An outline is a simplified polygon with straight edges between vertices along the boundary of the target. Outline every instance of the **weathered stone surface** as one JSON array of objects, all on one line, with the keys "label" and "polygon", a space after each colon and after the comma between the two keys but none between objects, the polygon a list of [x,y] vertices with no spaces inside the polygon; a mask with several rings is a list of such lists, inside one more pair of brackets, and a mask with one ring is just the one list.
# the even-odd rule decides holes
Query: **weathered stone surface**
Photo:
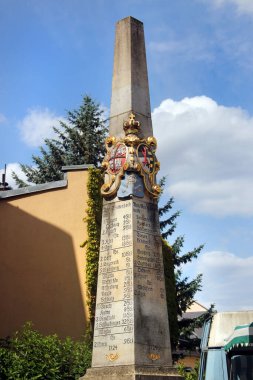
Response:
[{"label": "weathered stone surface", "polygon": [[171,365],[171,354],[163,271],[163,264],[157,207],[156,202],[149,202],[136,198],[123,201],[105,202],[103,212],[100,255],[97,298],[94,337],[92,367],[136,364],[137,365]]},{"label": "weathered stone surface", "polygon": [[182,377],[176,374],[174,367],[146,367],[132,366],[121,366],[102,368],[94,368],[88,369],[87,374],[81,379],[86,380],[114,380],[118,379],[129,380],[182,380]]},{"label": "weathered stone surface", "polygon": [[146,57],[144,36],[143,23],[132,17],[127,17],[116,24],[116,33],[114,55],[114,63],[112,87],[111,107],[110,114],[110,134],[117,137],[125,135],[122,128],[124,121],[128,119],[129,114],[132,112],[136,115],[136,119],[140,121],[143,127],[141,131],[141,137],[153,136],[152,126],[150,104],[148,80]]}]

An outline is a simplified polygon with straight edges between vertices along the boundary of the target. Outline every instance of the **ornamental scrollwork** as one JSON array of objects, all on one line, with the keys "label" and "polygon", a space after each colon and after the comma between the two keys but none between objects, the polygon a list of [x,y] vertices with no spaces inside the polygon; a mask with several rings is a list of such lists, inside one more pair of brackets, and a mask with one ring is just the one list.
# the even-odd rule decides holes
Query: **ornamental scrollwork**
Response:
[{"label": "ornamental scrollwork", "polygon": [[101,189],[102,195],[106,198],[111,198],[117,194],[120,199],[130,195],[134,195],[138,197],[144,197],[144,189],[156,199],[159,195],[161,190],[159,185],[156,182],[156,175],[160,168],[160,164],[157,160],[155,155],[157,144],[155,137],[150,137],[143,139],[139,138],[140,122],[135,120],[135,115],[131,113],[128,120],[124,122],[123,127],[125,133],[125,137],[117,139],[115,136],[108,136],[105,142],[107,152],[102,165],[105,171],[105,182]]}]

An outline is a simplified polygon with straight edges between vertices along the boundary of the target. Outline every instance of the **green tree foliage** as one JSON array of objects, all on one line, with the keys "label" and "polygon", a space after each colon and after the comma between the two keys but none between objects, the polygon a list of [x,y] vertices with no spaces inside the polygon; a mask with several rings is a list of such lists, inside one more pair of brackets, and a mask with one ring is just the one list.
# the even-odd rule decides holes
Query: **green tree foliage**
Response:
[{"label": "green tree foliage", "polygon": [[[26,176],[28,182],[36,184],[44,183],[59,180],[63,178],[63,174],[61,170],[62,166],[67,165],[92,164],[98,166],[102,160],[105,152],[104,141],[107,131],[107,129],[103,121],[103,112],[98,105],[88,96],[84,96],[81,106],[77,109],[67,112],[66,122],[60,122],[60,128],[52,127],[55,133],[55,139],[44,139],[44,146],[40,148],[41,156],[32,156],[33,166],[22,164],[20,165],[23,172]],[[12,173],[13,177],[20,188],[28,185],[21,180],[16,173]]]},{"label": "green tree foliage", "polygon": [[0,341],[0,380],[22,380],[39,379],[60,380],[64,379],[73,380],[78,379],[84,374],[91,363],[91,342],[87,339],[76,342],[69,337],[62,341],[55,335],[44,336],[37,331],[33,329],[31,323],[27,323],[21,330],[8,339],[4,339]]},{"label": "green tree foliage", "polygon": [[100,237],[101,228],[102,210],[102,197],[100,193],[100,189],[103,182],[103,178],[101,170],[96,168],[89,168],[89,177],[87,185],[88,195],[88,202],[87,214],[84,220],[87,224],[87,228],[88,238],[82,246],[86,246],[86,278],[90,323],[91,330],[93,330],[94,324],[97,285],[98,263],[99,259]]},{"label": "green tree foliage", "polygon": [[195,365],[192,371],[191,372],[187,372],[186,367],[182,364],[180,363],[178,367],[178,371],[179,375],[183,376],[185,380],[196,380],[198,379],[199,365],[199,361],[196,361]]},{"label": "green tree foliage", "polygon": [[177,304],[175,278],[173,261],[172,250],[168,243],[163,239],[162,242],[163,261],[164,265],[164,273],[166,293],[166,297],[168,313],[170,332],[170,336],[171,344],[172,348],[176,348],[179,336],[178,325]]},{"label": "green tree foliage", "polygon": [[[184,237],[179,235],[171,245],[167,244],[168,249],[164,250],[165,278],[166,280],[166,272],[172,276],[174,272],[175,293],[171,292],[167,295],[167,300],[169,313],[171,337],[172,345],[175,348],[179,336],[189,336],[194,329],[194,328],[199,327],[202,322],[203,324],[203,319],[193,320],[186,320],[179,318],[178,322],[175,321],[175,316],[170,310],[171,297],[173,297],[176,292],[176,315],[181,318],[189,306],[193,303],[195,295],[202,288],[202,275],[200,274],[193,279],[183,276],[183,265],[189,263],[194,259],[196,259],[203,248],[203,245],[201,245],[191,251],[186,253],[182,253],[184,242]],[[170,198],[163,206],[159,207],[160,227],[163,239],[167,239],[174,233],[176,226],[176,220],[180,214],[180,211],[172,212],[174,199]],[[165,184],[165,178],[163,177],[160,183],[163,190]],[[166,258],[170,255],[170,259]],[[177,328],[175,327],[177,322]],[[212,310],[211,306],[210,313]]]},{"label": "green tree foliage", "polygon": [[202,285],[202,274],[197,275],[195,279],[189,280],[189,277],[184,277],[183,274],[182,265],[189,263],[194,259],[196,259],[203,248],[203,245],[202,245],[184,254],[180,253],[183,247],[184,237],[181,236],[176,238],[175,242],[172,244],[172,248],[173,262],[175,270],[176,286],[177,295],[178,315],[181,316],[193,302],[195,294],[201,289]]},{"label": "green tree foliage", "polygon": [[[175,230],[176,226],[176,220],[179,215],[180,215],[180,211],[176,211],[164,219],[164,216],[171,212],[174,202],[174,200],[172,196],[163,206],[159,207],[160,227],[162,238],[165,239],[172,235]],[[164,176],[160,181],[160,185],[162,190],[161,195],[162,195],[166,180]],[[160,198],[159,201],[161,200]]]},{"label": "green tree foliage", "polygon": [[180,343],[180,348],[185,350],[189,350],[193,351],[194,350],[200,346],[200,340],[194,333],[193,335],[194,330],[203,327],[204,322],[216,312],[213,304],[211,304],[207,311],[199,316],[193,319],[184,317],[179,322],[181,338]]}]

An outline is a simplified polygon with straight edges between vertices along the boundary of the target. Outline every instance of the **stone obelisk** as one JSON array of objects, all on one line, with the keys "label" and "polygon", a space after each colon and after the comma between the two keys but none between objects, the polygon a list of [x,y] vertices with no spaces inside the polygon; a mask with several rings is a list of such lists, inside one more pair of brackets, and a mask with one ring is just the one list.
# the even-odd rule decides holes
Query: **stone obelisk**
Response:
[{"label": "stone obelisk", "polygon": [[155,157],[156,140],[153,136],[152,129],[143,24],[130,16],[117,23],[116,32],[110,125],[110,135],[106,140],[107,153],[103,163],[105,171],[105,182],[101,190],[104,199],[103,208],[99,266],[93,348],[92,366],[83,379],[110,380],[120,379],[125,380],[182,379],[175,372],[172,363],[164,278],[161,238],[159,227],[157,200],[160,190],[156,182],[156,174],[159,169],[159,163]]}]

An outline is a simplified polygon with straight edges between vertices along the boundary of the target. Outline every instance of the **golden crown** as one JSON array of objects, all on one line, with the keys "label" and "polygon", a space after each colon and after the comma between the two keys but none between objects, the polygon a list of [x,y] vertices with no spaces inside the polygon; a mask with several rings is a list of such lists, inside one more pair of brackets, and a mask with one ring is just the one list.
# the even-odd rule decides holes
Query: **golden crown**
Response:
[{"label": "golden crown", "polygon": [[128,120],[124,122],[123,128],[125,132],[126,135],[133,134],[138,134],[140,129],[140,122],[135,120],[135,115],[132,111],[131,113]]}]

